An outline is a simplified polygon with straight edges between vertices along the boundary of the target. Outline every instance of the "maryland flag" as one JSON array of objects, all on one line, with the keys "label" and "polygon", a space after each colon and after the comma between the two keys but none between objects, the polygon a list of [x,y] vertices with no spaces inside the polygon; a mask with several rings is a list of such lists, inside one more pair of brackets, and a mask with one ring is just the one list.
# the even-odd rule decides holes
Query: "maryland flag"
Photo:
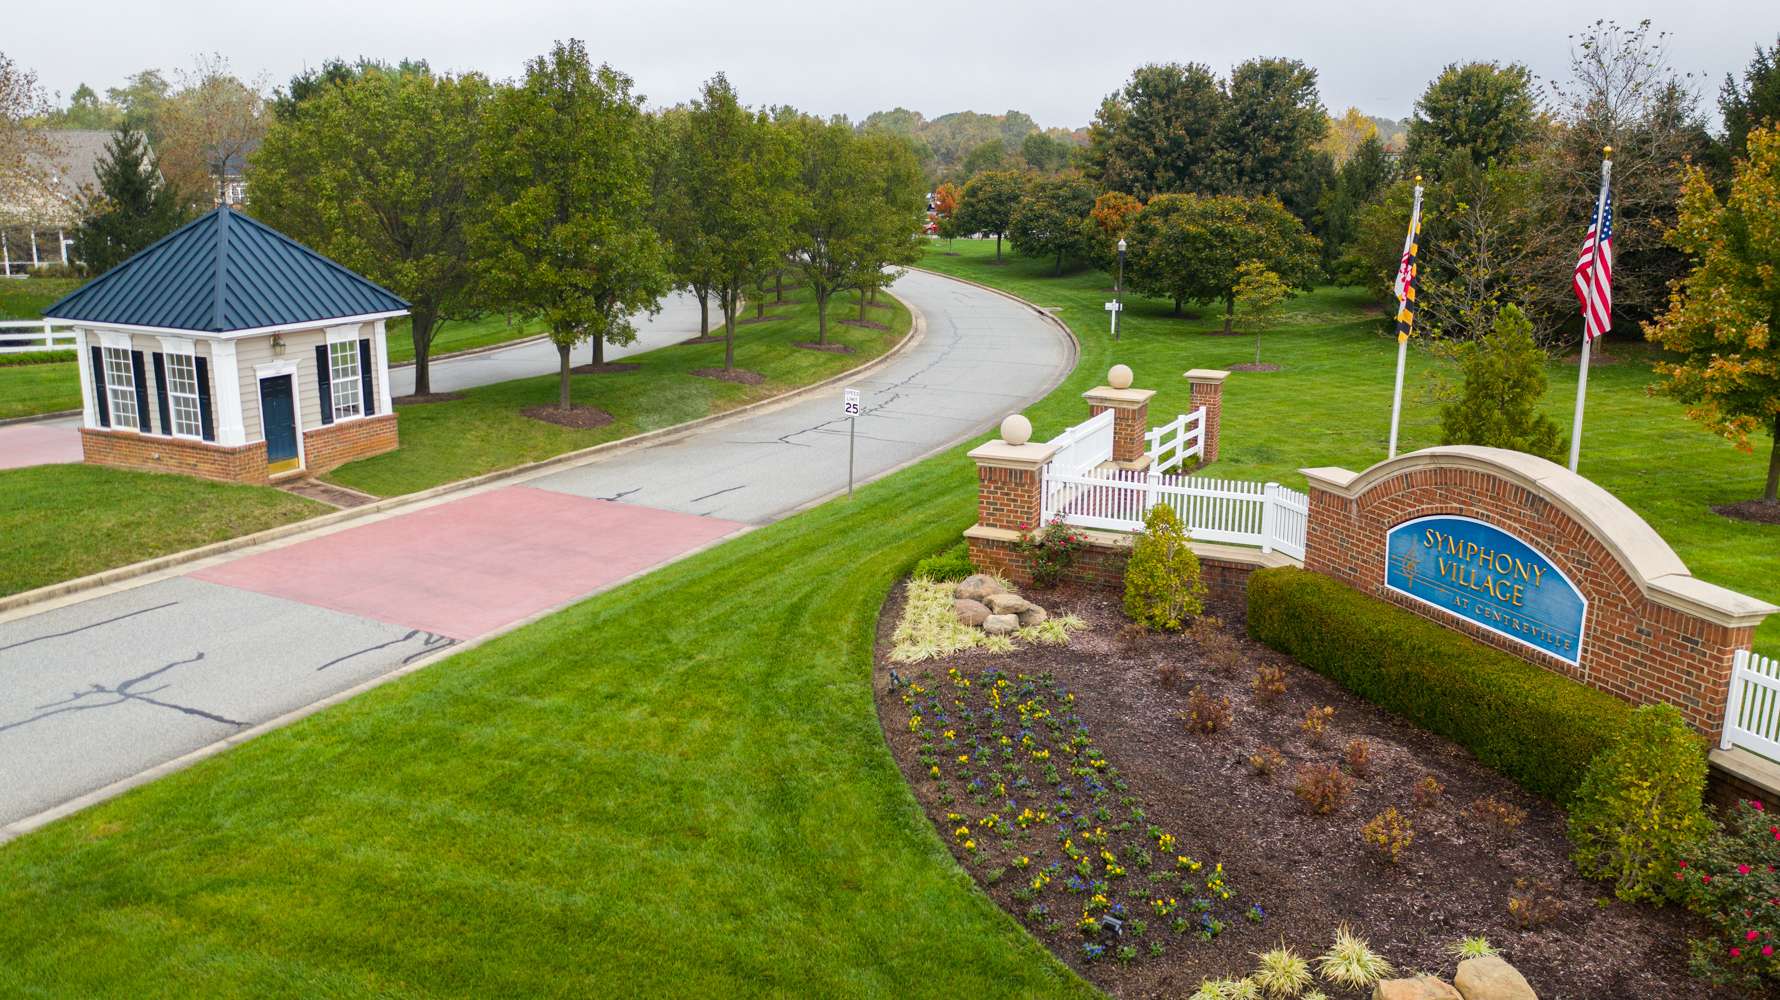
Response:
[{"label": "maryland flag", "polygon": [[1414,190],[1414,204],[1398,272],[1393,287],[1400,306],[1396,326],[1399,340],[1406,340],[1411,334],[1417,308],[1416,295],[1416,285],[1418,273],[1419,229],[1420,208],[1423,190],[1419,183]]}]

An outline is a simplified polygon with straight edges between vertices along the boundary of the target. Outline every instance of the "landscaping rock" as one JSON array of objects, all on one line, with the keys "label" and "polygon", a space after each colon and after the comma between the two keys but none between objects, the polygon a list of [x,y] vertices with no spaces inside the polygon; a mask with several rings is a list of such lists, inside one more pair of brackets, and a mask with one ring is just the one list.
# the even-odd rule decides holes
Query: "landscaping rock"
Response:
[{"label": "landscaping rock", "polygon": [[1451,985],[1436,977],[1419,976],[1414,978],[1386,980],[1376,984],[1371,1000],[1461,1000],[1461,994]]},{"label": "landscaping rock", "polygon": [[981,602],[991,595],[1005,592],[1005,588],[988,575],[976,574],[968,577],[959,583],[954,591],[954,598]]},{"label": "landscaping rock", "polygon": [[989,608],[979,601],[967,599],[955,599],[953,605],[954,611],[958,619],[965,625],[974,627],[981,626],[991,613]]},{"label": "landscaping rock", "polygon": [[1016,594],[1003,592],[989,595],[984,601],[993,614],[1011,614],[1016,615],[1032,606],[1028,601]]},{"label": "landscaping rock", "polygon": [[1511,965],[1499,957],[1490,956],[1463,960],[1459,963],[1454,983],[1462,1000],[1537,1000],[1537,996],[1525,978]]},{"label": "landscaping rock", "polygon": [[1026,608],[1018,613],[1019,624],[1023,627],[1028,627],[1041,624],[1048,620],[1048,612],[1043,608],[1029,603]]},{"label": "landscaping rock", "polygon": [[992,635],[1004,635],[1014,633],[1019,627],[1019,618],[1012,614],[991,614],[985,620],[982,626],[985,633]]}]

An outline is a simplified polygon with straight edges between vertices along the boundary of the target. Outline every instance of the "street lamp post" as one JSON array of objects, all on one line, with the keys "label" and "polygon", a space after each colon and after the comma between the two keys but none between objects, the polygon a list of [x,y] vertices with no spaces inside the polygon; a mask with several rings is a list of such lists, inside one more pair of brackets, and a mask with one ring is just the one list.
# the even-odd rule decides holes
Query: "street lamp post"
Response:
[{"label": "street lamp post", "polygon": [[1113,315],[1113,333],[1115,341],[1119,340],[1117,321],[1119,313],[1122,309],[1122,282],[1127,244],[1125,239],[1121,238],[1117,244],[1117,276],[1115,282],[1115,305]]}]

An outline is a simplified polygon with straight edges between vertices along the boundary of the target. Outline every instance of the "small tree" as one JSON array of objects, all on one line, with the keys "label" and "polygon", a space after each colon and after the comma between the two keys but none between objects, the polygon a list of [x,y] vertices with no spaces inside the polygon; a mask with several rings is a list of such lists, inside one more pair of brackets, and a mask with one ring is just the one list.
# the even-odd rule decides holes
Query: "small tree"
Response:
[{"label": "small tree", "polygon": [[1278,310],[1293,293],[1283,280],[1259,261],[1248,261],[1239,266],[1236,290],[1236,315],[1243,325],[1252,329],[1255,335],[1255,365],[1261,363],[1261,333],[1276,321]]},{"label": "small tree", "polygon": [[1179,631],[1193,618],[1203,613],[1206,588],[1201,578],[1200,562],[1190,546],[1188,535],[1173,509],[1168,504],[1157,504],[1145,515],[1145,529],[1135,540],[1125,573],[1124,611],[1131,620],[1148,628],[1167,631]]},{"label": "small tree", "polygon": [[1502,307],[1490,331],[1478,340],[1461,344],[1454,350],[1465,382],[1458,398],[1443,408],[1443,444],[1467,444],[1512,449],[1556,460],[1562,449],[1556,425],[1536,408],[1546,389],[1545,356],[1533,342],[1531,324],[1516,305]]},{"label": "small tree", "polygon": [[1570,806],[1569,834],[1574,846],[1573,858],[1584,874],[1614,881],[1616,895],[1628,901],[1666,895],[1676,863],[1713,829],[1702,806],[1708,768],[1704,744],[1673,706],[1654,703],[1635,710],[1621,733],[1591,764]]},{"label": "small tree", "polygon": [[1771,435],[1768,471],[1762,497],[1764,504],[1780,504],[1780,347],[1780,204],[1780,125],[1749,132],[1747,160],[1738,161],[1727,199],[1721,201],[1701,168],[1687,167],[1678,223],[1669,239],[1694,260],[1693,270],[1675,287],[1667,310],[1646,333],[1681,360],[1656,364],[1656,372],[1667,380],[1655,390],[1690,404],[1686,414],[1747,452],[1752,450],[1752,436],[1766,429]]},{"label": "small tree", "polygon": [[109,269],[178,227],[186,218],[177,195],[166,185],[149,159],[144,137],[132,128],[120,127],[112,135],[103,158],[96,166],[100,188],[86,196],[84,219],[75,234],[74,248],[77,258],[95,274]]},{"label": "small tree", "polygon": [[1023,175],[1012,171],[987,171],[973,175],[963,188],[956,215],[958,233],[991,232],[996,238],[996,261],[1001,262],[1001,240],[1008,230],[1009,222],[1025,191],[1026,183]]}]

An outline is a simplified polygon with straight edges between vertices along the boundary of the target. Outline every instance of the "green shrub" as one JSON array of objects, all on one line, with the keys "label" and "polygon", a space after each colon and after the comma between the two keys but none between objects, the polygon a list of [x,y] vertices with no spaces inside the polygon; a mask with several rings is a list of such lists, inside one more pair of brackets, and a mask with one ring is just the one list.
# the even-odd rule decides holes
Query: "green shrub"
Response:
[{"label": "green shrub", "polygon": [[73,362],[77,356],[73,350],[38,350],[4,354],[0,354],[0,367],[10,367]]},{"label": "green shrub", "polygon": [[1547,358],[1534,342],[1531,324],[1515,305],[1504,306],[1490,329],[1477,340],[1459,345],[1455,351],[1463,376],[1463,388],[1458,398],[1442,408],[1442,443],[1480,445],[1521,451],[1557,461],[1563,450],[1557,425],[1537,408],[1548,387],[1545,372]]},{"label": "green shrub", "polygon": [[1710,834],[1698,847],[1697,853],[1676,862],[1672,874],[1673,883],[1687,907],[1704,918],[1711,932],[1690,942],[1692,971],[1714,984],[1755,991],[1765,987],[1771,992],[1780,982],[1780,906],[1772,902],[1780,897],[1780,820],[1760,801],[1744,800],[1729,813],[1725,827]]},{"label": "green shrub", "polygon": [[1037,531],[1024,531],[1016,544],[1017,550],[1026,561],[1034,584],[1042,589],[1057,586],[1073,563],[1077,553],[1086,547],[1086,539],[1058,516]]},{"label": "green shrub", "polygon": [[1566,803],[1582,781],[1591,761],[1626,724],[1631,709],[1618,699],[1487,646],[1395,606],[1363,594],[1325,576],[1290,567],[1257,571],[1249,577],[1247,623],[1251,635],[1382,707],[1468,748],[1483,762],[1535,793]]},{"label": "green shrub", "polygon": [[1615,881],[1615,895],[1627,901],[1654,898],[1672,889],[1675,865],[1712,830],[1702,804],[1708,768],[1705,746],[1673,706],[1660,704],[1637,708],[1617,738],[1593,760],[1570,807],[1569,833],[1574,846],[1573,858],[1584,875]]},{"label": "green shrub", "polygon": [[957,581],[974,574],[975,568],[969,558],[967,542],[960,540],[955,545],[922,559],[916,564],[913,576],[937,582]]},{"label": "green shrub", "polygon": [[1146,514],[1144,531],[1137,536],[1125,572],[1124,611],[1130,619],[1148,628],[1170,631],[1180,630],[1193,618],[1203,613],[1205,588],[1201,575],[1200,563],[1174,510],[1166,504],[1157,504]]}]

